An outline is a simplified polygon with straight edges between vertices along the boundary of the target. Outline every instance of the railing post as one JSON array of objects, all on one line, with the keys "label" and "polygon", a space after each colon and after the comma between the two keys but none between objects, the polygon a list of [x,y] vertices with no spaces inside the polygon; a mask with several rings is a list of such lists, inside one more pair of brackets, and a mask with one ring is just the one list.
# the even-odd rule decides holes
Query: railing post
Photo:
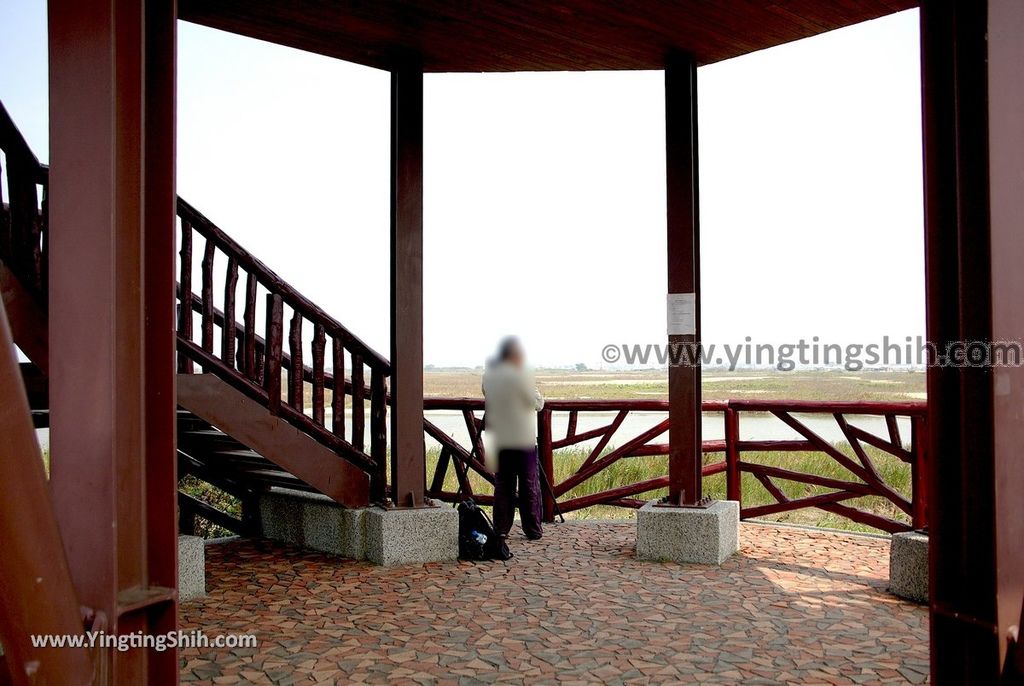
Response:
[{"label": "railing post", "polygon": [[742,504],[741,475],[739,468],[739,453],[737,444],[739,439],[739,412],[730,406],[726,406],[724,417],[725,440],[726,450],[727,481],[726,485],[727,493],[727,500],[738,502]]},{"label": "railing post", "polygon": [[552,494],[554,486],[554,474],[551,421],[552,410],[544,409],[538,412],[538,458],[543,471],[541,478],[548,478],[553,489],[541,488],[543,499],[543,522],[554,522],[554,499]]},{"label": "railing post", "polygon": [[[223,320],[221,342],[221,358],[225,365],[233,368],[236,363],[235,357],[236,343],[236,295],[238,276],[238,262],[236,257],[229,256],[225,282]],[[237,369],[242,369],[240,364]]]},{"label": "railing post", "polygon": [[911,496],[912,510],[912,524],[915,529],[925,528],[928,524],[927,513],[928,496],[927,489],[927,433],[924,425],[925,421],[923,417],[913,416],[911,420],[911,449],[912,459],[911,468],[912,492]]},{"label": "railing post", "polygon": [[294,309],[290,324],[289,346],[290,360],[287,396],[289,405],[300,413],[304,412],[304,368],[302,338],[302,326],[303,318],[299,310]]},{"label": "railing post", "polygon": [[268,409],[273,416],[277,416],[280,410],[281,400],[281,377],[283,330],[283,302],[281,296],[272,293],[267,295],[265,351],[265,362],[264,387],[268,394]]},{"label": "railing post", "polygon": [[386,496],[387,466],[386,435],[386,385],[383,371],[378,367],[372,367],[371,372],[371,390],[370,441],[371,449],[370,454],[375,466],[375,471],[370,480],[370,499],[372,503],[381,503]]},{"label": "railing post", "polygon": [[[203,257],[201,263],[201,295],[202,299],[201,320],[201,343],[203,350],[214,355],[214,331],[215,327],[213,285],[213,273],[216,250],[216,246],[211,238],[207,237]],[[205,373],[213,370],[204,368]]]},{"label": "railing post", "polygon": [[[180,301],[178,312],[178,334],[185,340],[191,342],[193,334],[193,300],[192,277],[192,244],[193,232],[190,223],[185,220],[181,220],[181,238],[180,257],[181,261],[179,281]],[[194,367],[192,359],[185,355],[178,353],[178,373],[194,373]]]},{"label": "railing post", "polygon": [[350,377],[352,388],[352,438],[351,443],[358,451],[363,452],[365,447],[364,438],[365,407],[364,402],[365,393],[364,376],[364,363],[362,357],[352,352],[351,357],[351,373]]}]

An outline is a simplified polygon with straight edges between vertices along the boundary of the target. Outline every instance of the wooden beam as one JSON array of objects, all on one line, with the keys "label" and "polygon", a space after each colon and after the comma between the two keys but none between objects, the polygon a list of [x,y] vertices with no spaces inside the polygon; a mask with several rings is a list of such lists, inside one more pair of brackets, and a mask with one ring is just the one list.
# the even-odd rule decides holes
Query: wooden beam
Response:
[{"label": "wooden beam", "polygon": [[[53,0],[48,7],[50,88],[49,307],[51,418],[51,489],[71,573],[82,605],[106,616],[109,633],[160,632],[176,626],[174,595],[176,542],[173,424],[173,277],[168,268],[173,258],[171,203],[173,199],[173,83],[175,6],[172,0]],[[110,683],[174,683],[178,667],[176,650],[108,652]],[[124,597],[146,598],[146,603],[123,603]]]},{"label": "wooden beam", "polygon": [[669,503],[694,504],[702,498],[701,462],[701,405],[700,366],[698,358],[682,360],[674,354],[683,346],[694,347],[700,340],[699,213],[698,198],[697,79],[696,63],[692,55],[676,53],[668,57],[665,72],[667,226],[667,262],[669,310],[677,308],[692,298],[692,321],[669,331],[668,344],[675,349],[669,367]]},{"label": "wooden beam", "polygon": [[[1024,104],[1020,78],[1024,55],[1019,36],[1024,27],[1024,11],[1016,0],[925,2],[921,10],[925,200],[926,300],[928,340],[942,352],[952,342],[1024,339],[1024,308],[1021,304],[1023,244],[1020,232],[1020,170],[1024,157],[1024,139],[1020,127],[1020,109]],[[932,366],[928,367],[928,442],[927,484],[930,543],[931,676],[933,684],[997,684],[1007,661],[1010,627],[1017,623],[1024,589],[1024,551],[1019,543],[1024,532],[1024,496],[1019,488],[1024,475],[1019,452],[1023,435],[1018,412],[1024,397],[1024,372],[1019,368]]]},{"label": "wooden beam", "polygon": [[391,353],[392,375],[391,460],[392,500],[398,506],[416,506],[422,503],[425,486],[425,461],[423,435],[423,235],[422,230],[423,158],[423,72],[417,64],[410,63],[392,71],[391,228]]},{"label": "wooden beam", "polygon": [[[176,430],[176,227],[176,36],[177,16],[175,0],[146,0],[143,18],[145,49],[144,71],[143,150],[143,295],[145,384],[143,389],[145,462],[144,487],[146,585],[173,589],[178,587],[178,546]],[[150,632],[164,634],[177,630],[177,603],[176,599],[148,609]],[[147,661],[149,684],[158,684],[169,680],[166,672],[178,664],[175,650],[171,655],[155,654]]]},{"label": "wooden beam", "polygon": [[221,428],[239,442],[252,449],[284,470],[346,507],[366,507],[369,482],[366,473],[285,419],[269,414],[263,404],[255,401],[213,374],[181,374],[178,380],[178,404],[211,425]]},{"label": "wooden beam", "polygon": [[71,648],[42,650],[32,647],[31,635],[81,634],[82,628],[80,607],[66,559],[37,440],[35,434],[21,372],[4,309],[0,304],[0,436],[0,489],[0,538],[3,542],[3,553],[0,557],[0,640],[4,645],[6,665],[0,665],[0,682],[8,678],[16,685],[91,681],[92,665],[88,650]]},{"label": "wooden beam", "polygon": [[[1021,118],[1024,111],[1024,41],[1024,4],[1016,0],[988,0],[987,47],[988,116],[987,127],[992,307],[992,337],[993,341],[1024,340],[1024,273],[1020,268],[1024,260],[1024,238],[1021,231],[1021,219],[1024,215],[1024,197],[1021,192],[1024,163],[1024,129]],[[1017,665],[1024,666],[1024,653],[1008,654],[1006,638],[1015,624],[1020,629],[1024,599],[1024,464],[1019,451],[1024,440],[1024,425],[1020,417],[1020,409],[1024,404],[1024,367],[1008,365],[993,370],[993,426],[995,552],[996,562],[996,621],[1000,643],[1000,664],[1016,659]],[[1020,683],[1024,683],[1024,674],[1017,672]]]}]

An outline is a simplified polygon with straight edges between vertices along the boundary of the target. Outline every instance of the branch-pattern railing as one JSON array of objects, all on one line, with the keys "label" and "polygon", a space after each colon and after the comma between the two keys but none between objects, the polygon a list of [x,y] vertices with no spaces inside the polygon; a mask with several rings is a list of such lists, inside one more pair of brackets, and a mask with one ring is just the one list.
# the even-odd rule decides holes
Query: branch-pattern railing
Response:
[{"label": "branch-pattern railing", "polygon": [[47,279],[48,214],[47,207],[48,169],[40,164],[5,109],[0,102],[0,146],[5,158],[2,170],[6,178],[6,194],[0,185],[0,259],[44,308]]},{"label": "branch-pattern railing", "polygon": [[[725,473],[727,499],[740,501],[742,518],[752,518],[813,507],[890,533],[926,526],[926,503],[923,474],[926,455],[924,437],[925,403],[754,401],[705,401],[704,415],[722,414],[724,438],[703,441],[703,477]],[[568,512],[598,505],[638,508],[646,501],[638,496],[668,487],[667,473],[611,486],[595,492],[572,496],[570,492],[623,459],[667,455],[668,403],[662,400],[553,400],[538,415],[538,451],[545,473],[554,476],[565,470],[555,469],[560,450],[575,448],[584,458],[566,475],[555,479],[552,490],[561,511]],[[435,399],[426,400],[425,434],[440,446],[438,460],[427,480],[429,496],[450,502],[470,496],[485,504],[492,502],[491,494],[475,492],[469,474],[475,473],[490,485],[494,476],[485,469],[481,431],[482,398]],[[765,463],[756,456],[799,453],[814,453],[824,457],[847,476],[826,475]],[[865,445],[909,464],[911,473],[909,498],[887,483]],[[740,415],[776,418],[798,438],[745,439],[740,434]],[[906,522],[874,512],[849,502],[862,497],[879,497],[906,514]],[[438,425],[431,412],[459,413],[469,442],[465,445]],[[751,474],[775,502],[755,505],[744,502],[742,474]],[[863,416],[883,419],[887,435],[878,435],[855,424]],[[843,440],[829,441],[813,430],[811,422],[835,422],[834,436]],[[798,497],[788,496],[778,482],[826,492]],[[609,419],[580,431],[580,417],[599,413]],[[458,490],[444,490],[449,468],[456,473]],[[545,515],[550,520],[553,510],[552,498],[546,495]],[[909,441],[901,433],[900,422],[909,423]],[[621,429],[628,421],[632,427],[628,432]]]},{"label": "branch-pattern railing", "polygon": [[[742,473],[752,474],[776,502],[772,504],[740,509],[743,517],[756,517],[814,507],[890,533],[925,527],[927,522],[925,476],[926,444],[924,425],[926,414],[926,402],[828,402],[806,401],[756,401],[740,400],[729,402],[726,412],[728,498],[742,501]],[[849,475],[841,479],[743,460],[744,455],[753,452],[815,452],[829,457]],[[800,438],[783,440],[740,440],[739,431],[741,413],[768,413],[789,427]],[[887,483],[865,446],[869,446],[909,465],[911,473],[909,498]],[[851,505],[847,501],[867,496],[881,497],[903,512],[911,524]],[[806,420],[794,415],[831,417],[847,452],[812,429]],[[830,489],[828,493],[792,498],[785,495],[779,485],[780,481]],[[886,435],[880,436],[850,422],[850,417],[874,417],[884,419]],[[905,443],[898,423],[904,417],[910,424],[909,442]]]},{"label": "branch-pattern railing", "polygon": [[[386,490],[386,430],[388,361],[258,260],[180,197],[177,205],[180,228],[180,264],[178,290],[178,373],[194,373],[197,364],[204,372],[213,373],[365,471],[371,478],[371,500],[382,501]],[[194,251],[198,251],[196,236],[203,239],[198,257],[200,293],[193,290]],[[264,294],[264,337],[257,334],[258,300],[261,290]],[[216,307],[215,290],[218,284],[223,295],[221,308]],[[244,279],[243,297],[239,307],[238,296],[240,278]],[[346,398],[351,409],[351,424],[346,426]],[[369,445],[367,450],[366,411],[369,405]],[[286,352],[285,309],[289,310]],[[310,389],[310,403],[306,402],[307,383]],[[310,364],[305,363],[308,342]]]}]

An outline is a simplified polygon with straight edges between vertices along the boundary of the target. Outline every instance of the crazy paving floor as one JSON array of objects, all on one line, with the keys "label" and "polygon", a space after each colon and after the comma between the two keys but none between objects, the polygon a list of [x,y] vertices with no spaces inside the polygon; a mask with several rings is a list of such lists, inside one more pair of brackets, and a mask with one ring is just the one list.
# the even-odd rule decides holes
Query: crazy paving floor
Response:
[{"label": "crazy paving floor", "polygon": [[208,637],[227,632],[255,633],[258,649],[182,650],[182,682],[215,684],[398,683],[565,683],[866,684],[925,683],[928,669],[927,611],[886,594],[889,543],[885,539],[743,523],[740,552],[719,568],[635,561],[632,523],[571,523],[547,526],[544,540],[532,543],[513,533],[514,558],[507,563],[454,563],[385,569],[261,541],[235,541],[207,547],[207,598],[181,604],[182,630],[202,629]]}]

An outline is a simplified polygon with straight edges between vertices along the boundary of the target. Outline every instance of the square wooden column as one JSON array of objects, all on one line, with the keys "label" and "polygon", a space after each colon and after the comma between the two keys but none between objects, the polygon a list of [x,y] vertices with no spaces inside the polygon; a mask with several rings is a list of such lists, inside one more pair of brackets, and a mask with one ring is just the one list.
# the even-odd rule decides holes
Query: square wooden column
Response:
[{"label": "square wooden column", "polygon": [[[81,603],[104,619],[97,627],[117,633],[162,633],[176,628],[176,500],[174,421],[174,82],[176,6],[172,0],[51,0],[49,7],[50,125],[49,261],[51,491],[72,577]],[[176,683],[178,667],[176,651],[131,650],[104,654],[110,683]]]},{"label": "square wooden column", "polygon": [[[942,355],[953,342],[1024,341],[1024,279],[1020,267],[1024,254],[1021,220],[1024,208],[1020,187],[1024,158],[1024,131],[1021,127],[1024,92],[1020,75],[1024,67],[1024,8],[1018,0],[957,0],[923,2],[921,13],[924,129],[926,296],[928,338]],[[931,674],[933,684],[1002,684],[1000,675],[1016,648],[1010,640],[1011,627],[1020,624],[1024,592],[1024,460],[1020,459],[1024,430],[1020,415],[1024,400],[1024,367],[979,365],[966,367],[930,366],[928,372],[928,464],[931,639]]]},{"label": "square wooden column", "polygon": [[669,504],[695,504],[702,499],[701,400],[700,360],[695,347],[700,340],[699,216],[698,193],[697,82],[696,63],[692,55],[679,53],[668,56],[665,73],[667,219],[667,258],[670,362],[669,367]]},{"label": "square wooden column", "polygon": [[390,263],[391,321],[391,483],[393,503],[401,508],[422,505],[425,487],[425,463],[423,429],[423,171],[422,156],[423,134],[423,72],[416,63],[401,66],[392,72],[392,118],[391,259]]}]

